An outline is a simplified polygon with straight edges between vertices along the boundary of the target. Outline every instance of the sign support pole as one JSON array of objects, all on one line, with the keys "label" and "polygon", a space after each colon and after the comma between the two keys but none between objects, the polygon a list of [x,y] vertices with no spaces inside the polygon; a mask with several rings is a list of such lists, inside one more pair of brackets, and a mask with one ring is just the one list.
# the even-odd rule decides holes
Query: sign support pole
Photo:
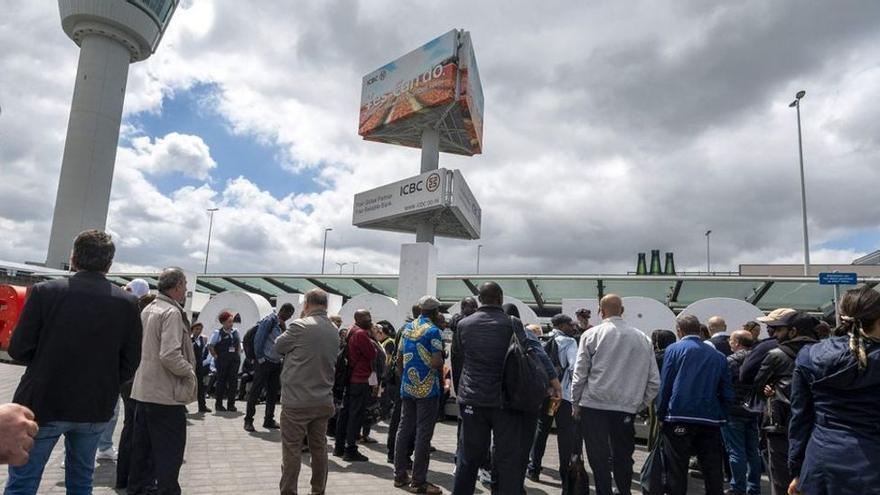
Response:
[{"label": "sign support pole", "polygon": [[[434,128],[429,127],[424,129],[421,136],[421,173],[426,173],[439,168],[439,130]],[[416,235],[416,242],[419,243],[423,242],[433,244],[435,239],[434,226],[430,221],[424,221],[417,226]]]}]

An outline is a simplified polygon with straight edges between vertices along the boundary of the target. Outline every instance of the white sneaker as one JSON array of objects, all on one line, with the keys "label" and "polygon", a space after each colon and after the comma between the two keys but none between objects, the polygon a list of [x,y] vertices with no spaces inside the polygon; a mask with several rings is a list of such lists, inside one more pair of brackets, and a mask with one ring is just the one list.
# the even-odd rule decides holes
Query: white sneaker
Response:
[{"label": "white sneaker", "polygon": [[112,447],[104,450],[98,450],[96,457],[96,461],[105,460],[112,461],[116,462],[118,455],[116,449]]},{"label": "white sneaker", "polygon": [[490,471],[479,467],[478,473],[479,481],[484,484],[489,485],[493,483],[492,475]]}]

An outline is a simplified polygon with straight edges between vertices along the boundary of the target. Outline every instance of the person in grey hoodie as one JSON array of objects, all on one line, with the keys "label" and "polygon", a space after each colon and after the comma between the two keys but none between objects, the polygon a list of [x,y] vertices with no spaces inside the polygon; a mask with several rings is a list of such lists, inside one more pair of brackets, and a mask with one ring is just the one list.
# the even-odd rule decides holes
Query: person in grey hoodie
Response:
[{"label": "person in grey hoodie", "polygon": [[650,338],[639,330],[628,325],[622,318],[624,308],[620,297],[610,293],[600,300],[600,311],[603,321],[581,337],[572,380],[572,393],[573,417],[579,421],[590,465],[594,475],[597,495],[612,495],[612,474],[619,493],[631,494],[635,438],[634,417],[637,412],[646,408],[656,396],[661,382]]},{"label": "person in grey hoodie", "polygon": [[284,495],[297,494],[297,485],[301,464],[301,450],[304,438],[308,436],[308,444],[311,455],[311,493],[325,493],[328,469],[327,441],[326,437],[328,420],[335,413],[332,393],[339,342],[338,329],[327,316],[327,293],[319,289],[313,289],[306,293],[302,317],[289,324],[284,332],[274,341],[274,351],[283,356],[281,376],[281,393],[282,475],[279,492]]}]

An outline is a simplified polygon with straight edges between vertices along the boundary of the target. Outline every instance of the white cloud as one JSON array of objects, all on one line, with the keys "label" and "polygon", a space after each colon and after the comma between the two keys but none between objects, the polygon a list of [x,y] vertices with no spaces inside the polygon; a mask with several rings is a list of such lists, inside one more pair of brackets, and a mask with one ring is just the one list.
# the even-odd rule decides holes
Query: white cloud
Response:
[{"label": "white cloud", "polygon": [[182,134],[172,132],[163,137],[155,139],[144,136],[131,138],[131,147],[119,147],[117,160],[127,162],[151,175],[164,175],[176,172],[188,177],[203,180],[208,179],[211,170],[216,168],[217,164],[211,156],[208,145],[198,136]]}]

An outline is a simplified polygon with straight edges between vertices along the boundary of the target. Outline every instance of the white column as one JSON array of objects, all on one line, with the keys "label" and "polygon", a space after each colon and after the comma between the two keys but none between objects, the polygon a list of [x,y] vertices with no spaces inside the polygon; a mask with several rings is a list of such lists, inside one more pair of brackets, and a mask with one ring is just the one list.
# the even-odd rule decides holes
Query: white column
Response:
[{"label": "white column", "polygon": [[398,306],[403,322],[411,315],[411,308],[423,295],[436,295],[437,279],[436,269],[437,249],[432,244],[426,243],[401,244],[400,264],[398,288]]},{"label": "white column", "polygon": [[74,238],[81,231],[92,228],[105,229],[129,65],[131,54],[125,46],[105,36],[89,35],[82,40],[76,80],[67,133],[47,258],[47,267],[60,268],[68,262]]}]

